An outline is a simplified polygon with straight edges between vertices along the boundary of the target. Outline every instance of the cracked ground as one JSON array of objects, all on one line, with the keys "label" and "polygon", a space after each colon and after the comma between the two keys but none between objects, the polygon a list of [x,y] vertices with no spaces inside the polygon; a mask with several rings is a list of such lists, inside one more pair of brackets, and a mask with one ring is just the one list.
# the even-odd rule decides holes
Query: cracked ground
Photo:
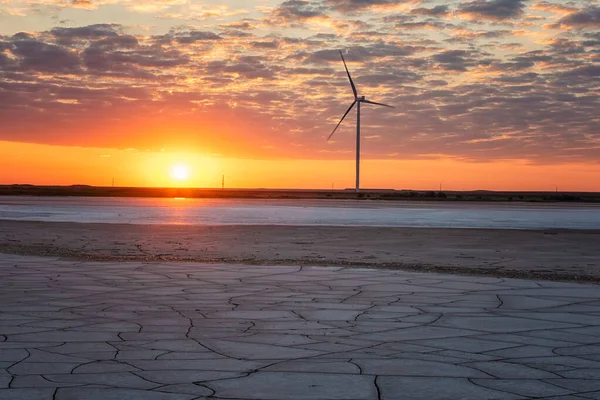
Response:
[{"label": "cracked ground", "polygon": [[379,269],[158,262],[96,262],[4,255],[0,257],[0,399],[158,399],[317,400],[418,399],[600,399],[600,285],[424,273]]}]

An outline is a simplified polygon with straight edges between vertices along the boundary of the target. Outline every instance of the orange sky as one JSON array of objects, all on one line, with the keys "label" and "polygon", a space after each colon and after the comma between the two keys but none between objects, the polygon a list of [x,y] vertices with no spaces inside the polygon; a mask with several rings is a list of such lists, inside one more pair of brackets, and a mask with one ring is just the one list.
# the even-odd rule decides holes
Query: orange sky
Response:
[{"label": "orange sky", "polygon": [[[111,185],[113,177],[117,185],[219,187],[224,174],[227,187],[302,188],[354,188],[355,127],[357,114],[350,112],[330,141],[325,140],[355,98],[339,55],[343,52],[359,96],[396,107],[387,108],[364,104],[361,110],[362,188],[430,189],[465,190],[543,190],[600,191],[600,6],[597,1],[545,0],[313,0],[96,0],[92,1],[0,0],[0,183]],[[189,168],[190,178],[177,180],[169,173],[176,164]]]},{"label": "orange sky", "polygon": [[[222,157],[191,152],[155,152],[130,149],[123,150],[28,144],[9,142],[0,142],[0,184],[25,183],[44,185],[87,184],[101,186],[110,186],[114,177],[116,186],[153,186],[220,187],[223,174],[227,188],[331,188],[333,183],[335,189],[354,187],[354,160],[265,160]],[[365,159],[362,164],[361,187],[367,188],[424,189],[438,189],[441,182],[443,190],[528,190],[553,191],[557,185],[560,191],[600,191],[600,170],[598,166],[577,163],[554,165],[532,165],[518,160],[483,163],[465,162],[450,159],[412,160],[405,161]],[[190,175],[187,180],[179,181],[172,176],[171,171],[176,164],[189,167]]]}]

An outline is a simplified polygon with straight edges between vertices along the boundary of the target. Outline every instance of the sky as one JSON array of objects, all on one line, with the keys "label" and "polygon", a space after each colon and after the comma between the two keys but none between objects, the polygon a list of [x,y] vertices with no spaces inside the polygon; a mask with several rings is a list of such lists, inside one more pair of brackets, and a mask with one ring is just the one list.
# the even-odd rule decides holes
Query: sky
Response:
[{"label": "sky", "polygon": [[[545,190],[600,191],[600,0],[480,0],[464,1],[412,0],[229,0],[223,1],[147,0],[0,0],[0,184],[87,184],[129,186],[183,186],[220,187],[224,175],[227,187],[314,188],[345,188],[354,186],[355,115],[351,112],[329,142],[327,138],[354,98],[339,55],[342,51],[360,94],[371,100],[393,105],[394,109],[364,105],[361,109],[362,152],[361,187],[467,190]],[[185,176],[172,175],[173,168],[187,169]]]}]

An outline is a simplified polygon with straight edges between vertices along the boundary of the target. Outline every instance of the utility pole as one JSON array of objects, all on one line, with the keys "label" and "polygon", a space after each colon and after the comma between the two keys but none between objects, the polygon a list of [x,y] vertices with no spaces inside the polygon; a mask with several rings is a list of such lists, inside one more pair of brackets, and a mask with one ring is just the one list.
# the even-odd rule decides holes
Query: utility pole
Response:
[{"label": "utility pole", "polygon": [[222,190],[224,190],[224,175],[222,175]]}]

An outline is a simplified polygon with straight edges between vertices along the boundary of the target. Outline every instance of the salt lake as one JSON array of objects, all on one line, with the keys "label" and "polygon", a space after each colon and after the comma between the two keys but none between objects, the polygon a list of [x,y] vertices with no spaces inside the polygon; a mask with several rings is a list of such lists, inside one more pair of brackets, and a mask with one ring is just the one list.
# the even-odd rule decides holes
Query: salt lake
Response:
[{"label": "salt lake", "polygon": [[473,203],[449,202],[345,200],[297,200],[205,199],[67,197],[0,196],[0,219],[11,220],[93,223],[216,225],[292,225],[416,227],[523,229],[600,229],[600,205],[590,204],[546,203]]}]

